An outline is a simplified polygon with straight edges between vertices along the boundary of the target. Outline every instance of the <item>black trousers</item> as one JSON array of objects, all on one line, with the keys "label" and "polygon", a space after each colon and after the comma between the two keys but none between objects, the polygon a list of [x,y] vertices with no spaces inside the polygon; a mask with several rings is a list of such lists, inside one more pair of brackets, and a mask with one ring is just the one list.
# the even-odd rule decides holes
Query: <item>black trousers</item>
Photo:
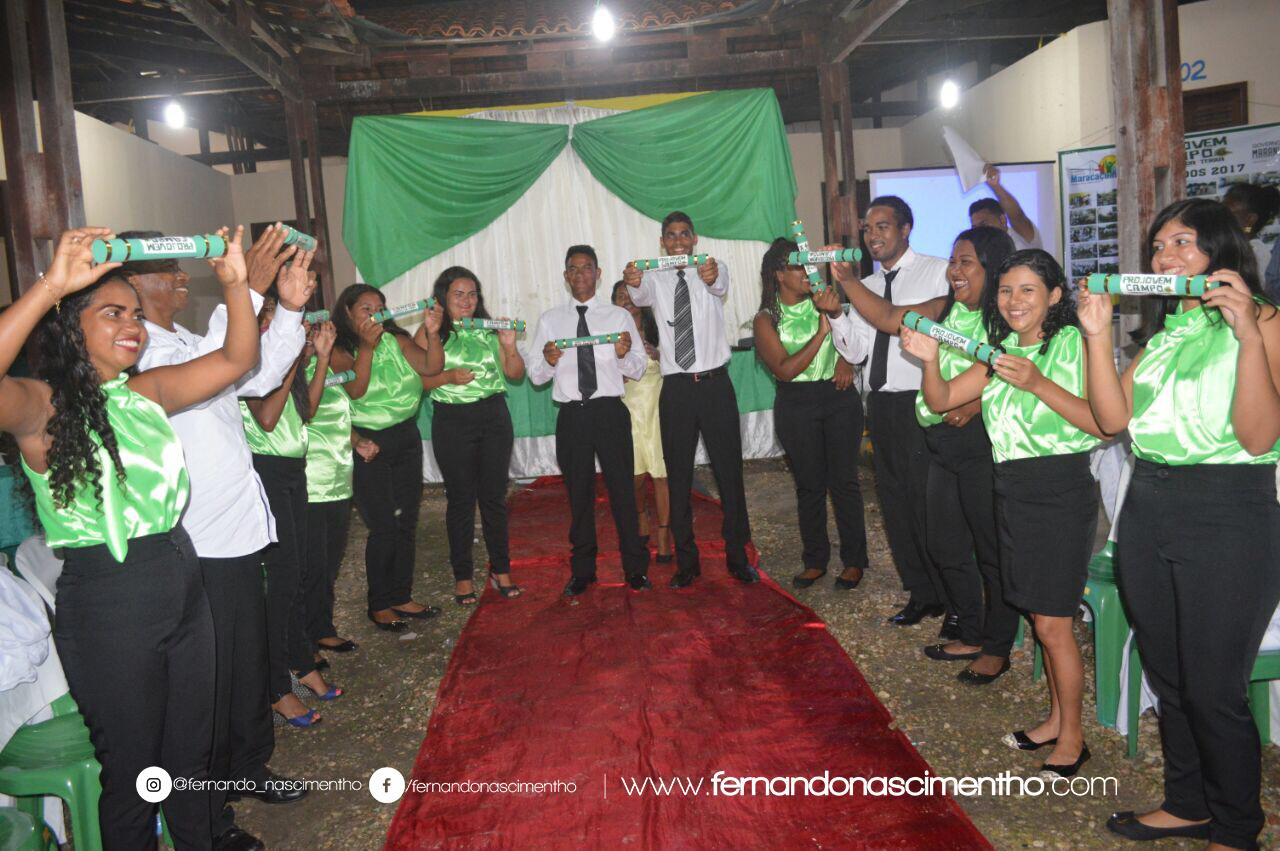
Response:
[{"label": "black trousers", "polygon": [[[274,748],[274,735],[269,707],[267,649],[266,604],[261,551],[236,558],[199,558],[199,565],[212,617],[215,646],[215,691],[213,705],[213,734],[209,776],[216,780],[251,780],[260,784],[266,780],[267,765]],[[234,822],[226,808],[226,791],[214,791],[209,795],[213,837],[232,827]]]},{"label": "black trousers", "polygon": [[795,483],[800,534],[803,547],[802,563],[805,568],[826,570],[831,550],[827,526],[827,498],[830,493],[840,540],[840,558],[843,566],[865,568],[868,562],[865,521],[858,477],[858,454],[863,428],[863,415],[860,398],[854,390],[837,390],[832,381],[814,382],[778,382],[774,410],[775,431],[789,459]]},{"label": "black trousers", "polygon": [[307,579],[305,587],[307,622],[307,637],[313,645],[323,638],[339,637],[333,622],[334,588],[347,544],[351,512],[351,499],[342,499],[325,502],[309,502],[306,509],[307,541]]},{"label": "black trousers", "polygon": [[1019,613],[1004,601],[996,520],[992,450],[981,416],[975,416],[960,429],[941,422],[925,430],[925,440],[930,453],[926,500],[928,549],[944,583],[959,624],[961,642],[971,646],[981,646],[983,654],[1008,657],[1018,626]]},{"label": "black trousers", "polygon": [[876,477],[876,490],[891,553],[902,584],[912,600],[922,605],[951,604],[937,568],[928,552],[926,514],[930,454],[925,443],[924,434],[915,417],[915,402],[917,391],[873,391],[867,395],[867,412],[870,436],[873,446],[873,465]]},{"label": "black trousers", "polygon": [[1164,757],[1164,809],[1175,816],[1195,820],[1212,818],[1211,841],[1239,848],[1250,847],[1265,824],[1260,801],[1260,741],[1246,701],[1247,684],[1263,635],[1280,598],[1280,506],[1276,505],[1275,468],[1265,465],[1198,465],[1167,468],[1138,459],[1119,521],[1117,572],[1122,597],[1133,624],[1144,669],[1160,701],[1160,726]]},{"label": "black trousers", "polygon": [[[215,651],[213,625],[197,559],[187,534],[178,526],[172,532],[131,539],[125,563],[117,563],[104,545],[63,549],[65,564],[57,583],[54,638],[72,694],[86,720],[97,757],[102,765],[99,817],[105,851],[134,851],[156,847],[155,824],[156,806],[141,799],[136,790],[137,775],[148,766],[161,766],[173,777],[208,779],[213,725]],[[162,804],[175,845],[183,850],[212,848],[208,791],[174,791]]]},{"label": "black trousers", "polygon": [[627,576],[647,574],[649,553],[640,540],[634,492],[634,461],[630,414],[619,397],[602,397],[583,402],[560,403],[556,426],[556,456],[567,489],[571,514],[570,538],[572,577],[593,578],[596,572],[597,541],[595,523],[595,464],[598,459],[607,490],[618,539],[623,569]]},{"label": "black trousers", "polygon": [[354,497],[362,518],[368,528],[365,558],[368,586],[368,611],[373,612],[404,605],[411,601],[415,561],[415,538],[422,492],[422,444],[415,417],[383,430],[356,429],[359,433],[379,445],[379,453],[370,463],[356,458],[354,473]]},{"label": "black trousers", "polygon": [[680,572],[699,568],[699,554],[694,535],[691,500],[695,456],[700,433],[707,452],[720,496],[723,513],[722,533],[728,568],[744,568],[748,566],[746,547],[750,539],[750,528],[743,481],[740,425],[735,391],[726,370],[697,380],[685,372],[664,376],[659,403],[660,428],[670,496],[670,525]]},{"label": "black trousers", "polygon": [[306,512],[307,500],[304,458],[288,458],[254,454],[253,463],[263,483],[276,522],[277,542],[269,545],[263,552],[263,563],[266,568],[268,684],[271,703],[292,692],[291,669],[301,678],[315,669],[313,650],[306,631],[306,597],[303,590],[308,577]]},{"label": "black trousers", "polygon": [[483,533],[492,573],[510,573],[506,494],[514,436],[512,422],[504,393],[469,404],[435,404],[432,426],[432,443],[446,491],[446,526],[452,571],[456,581],[472,580],[474,571],[472,554],[476,508],[479,503]]}]

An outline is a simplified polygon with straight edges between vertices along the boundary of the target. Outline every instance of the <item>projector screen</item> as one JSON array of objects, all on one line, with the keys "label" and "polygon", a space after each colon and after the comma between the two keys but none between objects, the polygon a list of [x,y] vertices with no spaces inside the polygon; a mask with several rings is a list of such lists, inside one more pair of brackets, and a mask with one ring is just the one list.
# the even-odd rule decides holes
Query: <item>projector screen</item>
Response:
[{"label": "projector screen", "polygon": [[[909,242],[916,252],[948,258],[957,233],[969,227],[968,208],[973,201],[994,195],[985,183],[980,183],[967,193],[963,192],[956,170],[952,167],[875,171],[868,172],[871,198],[893,194],[904,199],[912,209],[915,221]],[[1058,218],[1053,162],[1032,162],[1026,163],[1000,164],[1001,182],[1020,204],[1026,214],[1039,230],[1045,250],[1060,259]]]}]

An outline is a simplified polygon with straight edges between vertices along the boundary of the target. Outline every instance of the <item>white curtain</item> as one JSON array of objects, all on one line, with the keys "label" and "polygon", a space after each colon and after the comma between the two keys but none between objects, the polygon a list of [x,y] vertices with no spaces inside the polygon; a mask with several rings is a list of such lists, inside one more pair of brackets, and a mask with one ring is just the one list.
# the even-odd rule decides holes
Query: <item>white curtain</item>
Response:
[{"label": "white curtain", "polygon": [[[661,256],[660,224],[626,204],[597,180],[568,145],[526,193],[484,230],[387,283],[382,289],[391,307],[430,295],[437,275],[450,266],[461,265],[479,277],[489,315],[525,319],[531,331],[542,312],[570,297],[563,278],[564,253],[571,244],[592,244],[603,272],[599,290],[608,294],[629,260]],[[696,251],[709,254],[730,271],[730,287],[725,303],[726,334],[731,344],[751,334],[750,324],[760,302],[759,267],[768,244],[756,241],[714,239],[700,236]],[[468,118],[571,125],[613,114],[619,111],[570,105],[524,110],[491,110],[469,114]],[[557,474],[553,436],[517,438],[510,467],[513,479]],[[759,411],[741,417],[744,458],[771,457],[782,453],[775,439],[771,411]],[[440,482],[440,475],[429,440],[424,442],[424,481]],[[706,463],[705,451],[699,446],[698,463]],[[541,354],[525,352],[526,359]]]}]

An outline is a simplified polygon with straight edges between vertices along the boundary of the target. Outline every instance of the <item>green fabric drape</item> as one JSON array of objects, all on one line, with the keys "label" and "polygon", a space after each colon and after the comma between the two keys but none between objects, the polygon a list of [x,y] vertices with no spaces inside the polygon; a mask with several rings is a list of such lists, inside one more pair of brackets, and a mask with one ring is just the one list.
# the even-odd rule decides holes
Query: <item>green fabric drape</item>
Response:
[{"label": "green fabric drape", "polygon": [[716,238],[769,241],[786,232],[795,215],[796,186],[779,106],[772,88],[709,93],[659,106],[612,115],[575,126],[571,145],[595,177],[614,194],[648,217],[659,221],[674,209],[688,213],[700,234]]},{"label": "green fabric drape", "polygon": [[348,160],[343,237],[357,267],[369,283],[379,286],[484,229],[524,194],[568,143],[568,126],[422,116],[357,117],[353,124]]},{"label": "green fabric drape", "polygon": [[[343,239],[366,282],[379,286],[483,230],[528,190],[569,141],[569,126],[430,116],[369,116],[354,120],[349,152]],[[770,242],[795,219],[795,180],[779,106],[772,88],[708,93],[577,124],[573,129],[572,146],[594,176],[625,203],[656,221],[677,208],[690,214],[702,236]]]}]

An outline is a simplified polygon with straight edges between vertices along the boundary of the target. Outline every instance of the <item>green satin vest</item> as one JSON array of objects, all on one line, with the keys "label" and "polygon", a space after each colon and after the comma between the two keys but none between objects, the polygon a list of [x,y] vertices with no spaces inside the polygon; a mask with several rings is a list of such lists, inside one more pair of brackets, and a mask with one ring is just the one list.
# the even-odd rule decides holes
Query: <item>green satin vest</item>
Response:
[{"label": "green satin vest", "polygon": [[[777,330],[785,351],[790,355],[804,348],[818,331],[820,317],[811,299],[807,298],[796,304],[788,306],[779,301],[780,317]],[[829,334],[823,340],[817,353],[805,370],[794,378],[792,382],[809,382],[830,380],[834,376],[837,354]]]},{"label": "green satin vest", "polygon": [[1135,456],[1154,463],[1170,465],[1214,464],[1244,464],[1275,465],[1280,458],[1280,443],[1261,456],[1251,456],[1238,442],[1232,424],[1232,405],[1235,391],[1239,345],[1230,327],[1216,310],[1211,313],[1200,306],[1184,314],[1179,306],[1179,313],[1165,317],[1165,327],[1149,341],[1133,374],[1133,416],[1129,426]]},{"label": "green satin vest", "polygon": [[382,430],[416,417],[423,391],[421,378],[405,358],[393,334],[384,332],[374,352],[369,383],[364,396],[350,401],[353,425],[370,430]]},{"label": "green satin vest", "polygon": [[[305,425],[307,435],[306,464],[308,502],[328,502],[352,498],[354,457],[351,441],[351,401],[341,385],[325,388],[315,415]],[[308,381],[314,376],[317,360],[313,357],[305,370]],[[326,374],[334,375],[330,368]]]},{"label": "green satin vest", "polygon": [[[942,326],[983,343],[987,341],[986,329],[983,323],[981,310],[972,310],[959,302],[955,302],[946,317],[942,322]],[[952,380],[972,366],[976,361],[960,350],[944,345],[940,345],[938,355],[939,369],[944,380],[948,381]],[[929,410],[922,391],[917,394],[916,405],[916,415],[918,423],[926,429],[943,421],[943,415]]]},{"label": "green satin vest", "polygon": [[[1032,393],[1011,386],[996,374],[989,379],[982,395],[982,413],[996,462],[1086,452],[1101,443],[1099,439],[1075,427]],[[1009,354],[1025,357],[1034,362],[1042,374],[1069,392],[1083,398],[1085,378],[1083,339],[1077,327],[1067,325],[1053,337],[1045,354],[1039,354],[1041,343],[1030,346],[1017,346],[1017,333],[1010,334],[1002,344]]]},{"label": "green satin vest", "polygon": [[101,502],[95,497],[92,486],[85,481],[77,488],[72,504],[64,508],[55,504],[47,473],[38,474],[21,464],[32,485],[36,509],[50,547],[85,547],[104,544],[117,561],[125,562],[130,539],[171,531],[178,523],[189,496],[189,483],[182,446],[163,409],[156,403],[132,391],[126,384],[127,376],[122,375],[101,386],[107,398],[107,415],[127,477],[122,486],[117,478],[115,466],[96,433],[91,433],[100,467]]},{"label": "green satin vest", "polygon": [[447,384],[429,391],[432,401],[448,404],[472,403],[506,391],[506,382],[502,371],[497,333],[489,330],[462,330],[454,326],[444,344],[444,370],[462,368],[471,370],[475,375],[474,381],[464,385]]},{"label": "green satin vest", "polygon": [[268,432],[261,427],[244,400],[240,401],[240,405],[246,440],[253,454],[290,458],[304,458],[307,450],[307,433],[291,393],[286,399],[285,405],[274,429]]}]

